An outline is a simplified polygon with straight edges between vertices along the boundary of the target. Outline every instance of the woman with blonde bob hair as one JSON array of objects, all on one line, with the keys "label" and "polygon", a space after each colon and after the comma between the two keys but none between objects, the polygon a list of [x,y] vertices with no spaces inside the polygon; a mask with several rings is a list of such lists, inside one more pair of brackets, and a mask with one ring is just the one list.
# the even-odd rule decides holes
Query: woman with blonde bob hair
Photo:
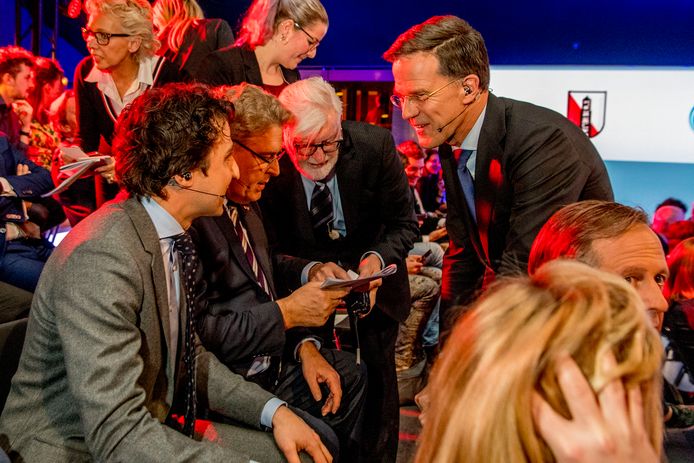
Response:
[{"label": "woman with blonde bob hair", "polygon": [[[661,449],[662,415],[660,401],[661,346],[656,332],[647,319],[640,299],[634,290],[622,279],[574,261],[553,261],[542,267],[530,278],[514,278],[500,281],[477,302],[474,308],[459,320],[435,366],[430,386],[432,400],[416,462],[541,462],[568,461],[580,454],[588,461],[657,461]],[[618,413],[608,414],[602,430],[610,436],[601,440],[604,459],[595,459],[596,453],[574,450],[585,442],[585,435],[569,428],[588,419],[575,404],[588,396],[596,408],[622,411],[622,421]],[[590,384],[588,393],[575,394],[576,383],[566,381],[566,363],[577,366]],[[538,408],[551,407],[552,419],[538,418]],[[617,440],[633,427],[635,435],[621,446]],[[585,425],[587,431],[597,427]],[[545,425],[555,423],[551,430]],[[621,450],[629,455],[617,455]]]}]

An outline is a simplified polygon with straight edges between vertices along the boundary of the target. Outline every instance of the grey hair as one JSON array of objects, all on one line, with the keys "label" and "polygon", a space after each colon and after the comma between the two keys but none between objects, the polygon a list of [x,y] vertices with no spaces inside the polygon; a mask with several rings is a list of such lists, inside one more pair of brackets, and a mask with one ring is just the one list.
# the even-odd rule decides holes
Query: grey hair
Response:
[{"label": "grey hair", "polygon": [[125,32],[133,37],[137,37],[141,39],[141,43],[138,49],[133,55],[134,60],[139,63],[145,58],[153,57],[160,46],[160,43],[154,35],[152,19],[152,8],[147,0],[86,0],[84,7],[85,11],[91,16],[99,13],[111,15],[120,22]]},{"label": "grey hair", "polygon": [[308,136],[317,134],[331,117],[335,118],[338,125],[342,117],[342,103],[331,85],[320,77],[317,76],[295,82],[287,86],[281,93],[279,97],[280,102],[294,115],[296,123],[293,133],[303,136]]}]

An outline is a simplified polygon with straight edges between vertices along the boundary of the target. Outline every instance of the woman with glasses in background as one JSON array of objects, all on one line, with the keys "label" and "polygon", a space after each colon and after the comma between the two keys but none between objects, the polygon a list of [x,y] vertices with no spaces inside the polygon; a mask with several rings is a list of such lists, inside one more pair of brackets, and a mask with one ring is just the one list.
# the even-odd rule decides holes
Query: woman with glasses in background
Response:
[{"label": "woman with glasses in background", "polygon": [[204,12],[195,0],[157,0],[153,5],[153,21],[156,34],[161,43],[158,54],[165,57],[177,65],[180,70],[191,73],[198,69],[202,60],[211,52],[232,45],[234,41],[233,33],[227,21],[217,18],[205,19]]},{"label": "woman with glasses in background", "polygon": [[[145,0],[88,0],[84,3],[89,23],[81,30],[90,56],[82,60],[76,68],[74,80],[77,106],[78,130],[78,142],[84,153],[110,154],[114,125],[124,107],[153,86],[183,80],[176,66],[164,58],[154,55],[161,43],[154,37],[151,5]],[[94,195],[80,198],[86,209],[85,216],[97,208],[102,201],[115,195],[117,191],[114,175],[113,162],[96,169],[108,184],[104,185],[101,179],[97,179]],[[71,160],[64,154],[63,158],[66,162]]]},{"label": "woman with glasses in background", "polygon": [[278,95],[286,85],[299,80],[300,76],[296,68],[304,59],[315,57],[319,44],[327,32],[328,26],[328,15],[319,0],[255,0],[244,17],[238,37],[233,47],[229,47],[212,53],[205,59],[197,72],[193,74],[196,79],[211,85],[233,85],[245,82],[258,85],[271,94]]}]

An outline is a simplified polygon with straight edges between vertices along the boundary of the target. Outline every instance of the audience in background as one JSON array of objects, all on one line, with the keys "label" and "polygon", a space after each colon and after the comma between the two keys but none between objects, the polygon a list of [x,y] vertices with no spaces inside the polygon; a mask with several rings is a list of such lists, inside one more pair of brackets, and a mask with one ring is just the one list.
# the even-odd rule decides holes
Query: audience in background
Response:
[{"label": "audience in background", "polygon": [[300,79],[297,67],[304,59],[314,57],[320,44],[328,29],[328,16],[320,0],[254,0],[243,18],[240,31],[234,45],[212,53],[203,61],[198,72],[194,77],[200,81],[212,85],[233,85],[245,82],[260,86],[270,93],[277,96],[289,84]]},{"label": "audience in background", "polygon": [[446,201],[445,188],[442,173],[442,168],[437,148],[434,148],[425,150],[425,172],[418,183],[418,187],[422,202],[425,210],[429,212],[437,212],[435,211],[445,212],[446,206]]},{"label": "audience in background", "polygon": [[0,281],[13,285],[30,292],[34,291],[45,263],[52,251],[53,245],[42,237],[39,225],[31,221],[25,201],[33,201],[53,188],[50,173],[45,169],[28,160],[22,150],[13,146],[6,134],[0,133]]},{"label": "audience in background", "polygon": [[37,57],[34,62],[33,72],[34,76],[34,84],[28,99],[33,109],[33,120],[31,124],[30,140],[27,152],[27,157],[39,165],[50,171],[55,153],[58,149],[60,142],[59,137],[51,123],[51,104],[63,93],[65,82],[64,72],[57,61],[49,58]]},{"label": "audience in background", "polygon": [[[674,360],[682,363],[682,369],[679,380],[683,380],[686,374],[690,383],[694,378],[694,238],[688,238],[681,242],[673,249],[668,257],[668,263],[670,274],[665,284],[664,293],[670,304],[664,319],[663,333],[669,342],[669,347],[674,353]],[[688,393],[683,395],[691,402],[691,398]],[[680,384],[674,384],[676,388]]]},{"label": "audience in background", "polygon": [[[508,278],[493,285],[456,324],[435,365],[430,386],[435,391],[424,427],[416,462],[492,461],[497,462],[641,461],[658,462],[662,439],[659,372],[663,352],[657,334],[650,326],[637,294],[623,279],[576,262],[565,261],[546,264],[529,277]],[[567,380],[565,369],[580,369],[577,382]],[[583,402],[588,410],[597,411],[599,401],[603,415],[576,409]]]},{"label": "audience in background", "polygon": [[33,76],[34,57],[31,53],[21,47],[7,46],[0,48],[0,131],[7,136],[11,145],[24,150],[29,142],[33,109],[27,100],[34,83]]},{"label": "audience in background", "polygon": [[178,66],[180,71],[192,76],[200,67],[201,61],[211,52],[232,45],[234,41],[233,33],[227,21],[222,19],[205,19],[202,9],[195,0],[157,0],[153,5],[153,22],[156,34],[162,45],[157,53],[165,57]]}]

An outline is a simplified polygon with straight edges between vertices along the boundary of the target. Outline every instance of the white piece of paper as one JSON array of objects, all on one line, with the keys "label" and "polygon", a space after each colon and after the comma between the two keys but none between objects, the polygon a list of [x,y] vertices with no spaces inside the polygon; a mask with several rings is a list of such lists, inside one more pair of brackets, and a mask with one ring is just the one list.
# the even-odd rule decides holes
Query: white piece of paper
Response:
[{"label": "white piece of paper", "polygon": [[348,273],[351,279],[342,279],[328,278],[320,285],[321,289],[337,289],[352,288],[362,286],[371,281],[391,275],[397,272],[397,267],[395,264],[391,264],[380,271],[368,277],[359,278],[357,274],[350,270]]}]

